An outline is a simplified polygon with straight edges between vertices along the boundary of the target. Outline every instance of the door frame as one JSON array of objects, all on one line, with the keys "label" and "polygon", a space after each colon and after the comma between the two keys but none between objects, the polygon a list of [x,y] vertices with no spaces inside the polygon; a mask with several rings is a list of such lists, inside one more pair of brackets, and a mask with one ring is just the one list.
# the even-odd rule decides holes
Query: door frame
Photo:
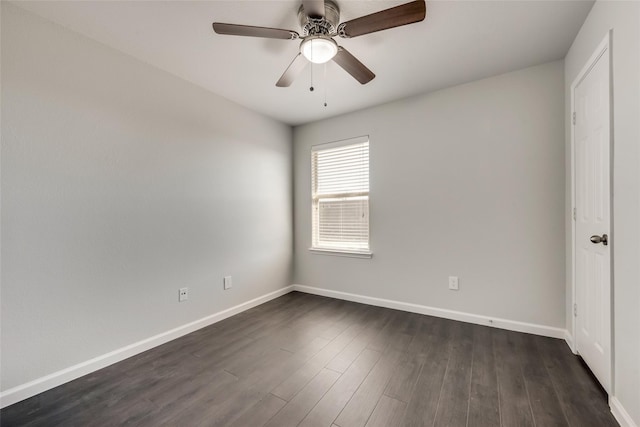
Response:
[{"label": "door frame", "polygon": [[614,137],[613,126],[613,59],[611,47],[612,30],[609,30],[585,64],[572,83],[570,90],[570,100],[571,106],[569,119],[570,123],[571,175],[571,210],[570,214],[571,222],[571,291],[571,303],[570,307],[572,323],[570,348],[574,354],[578,354],[577,350],[575,305],[576,301],[576,221],[575,217],[576,201],[576,190],[575,127],[573,123],[573,115],[575,111],[575,90],[599,59],[604,55],[609,55],[609,130],[610,134],[609,145],[609,164],[610,192],[609,196],[610,224],[609,236],[613,237],[610,241],[610,291],[611,295],[610,302],[610,364],[609,369],[611,381],[611,390],[606,390],[609,395],[613,395],[615,377],[614,372],[615,341],[614,336],[614,271],[613,267],[615,240],[614,229],[613,177]]}]

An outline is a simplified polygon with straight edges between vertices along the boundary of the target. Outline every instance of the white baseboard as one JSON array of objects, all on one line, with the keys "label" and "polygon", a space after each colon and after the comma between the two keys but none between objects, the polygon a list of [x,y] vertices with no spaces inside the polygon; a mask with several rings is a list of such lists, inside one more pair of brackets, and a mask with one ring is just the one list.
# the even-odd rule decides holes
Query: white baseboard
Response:
[{"label": "white baseboard", "polygon": [[403,302],[372,297],[326,289],[294,284],[292,290],[318,295],[376,306],[416,313],[481,325],[490,326],[502,329],[556,338],[566,339],[567,333],[565,329],[523,322],[485,316],[450,310]]},{"label": "white baseboard", "polygon": [[246,302],[151,337],[89,360],[4,391],[0,395],[0,409],[60,385],[128,358],[222,320],[293,291],[293,286],[288,286]]},{"label": "white baseboard", "polygon": [[564,339],[568,346],[572,352],[572,353],[577,354],[574,345],[573,337],[569,331],[570,330],[565,330],[565,334]]},{"label": "white baseboard", "polygon": [[[291,285],[222,311],[102,355],[10,389],[0,393],[0,409],[103,368],[225,319],[293,291],[297,291],[399,310],[510,330],[557,338],[564,338],[571,348],[572,342],[569,332],[564,329],[467,313],[415,304],[372,297],[301,285]],[[610,402],[613,413],[623,426],[621,419],[628,420],[630,427],[637,427],[616,399],[612,398]]]},{"label": "white baseboard", "polygon": [[620,425],[622,427],[638,427],[638,425],[633,421],[631,417],[628,413],[624,408],[618,399],[614,396],[609,398],[609,405],[612,413]]}]

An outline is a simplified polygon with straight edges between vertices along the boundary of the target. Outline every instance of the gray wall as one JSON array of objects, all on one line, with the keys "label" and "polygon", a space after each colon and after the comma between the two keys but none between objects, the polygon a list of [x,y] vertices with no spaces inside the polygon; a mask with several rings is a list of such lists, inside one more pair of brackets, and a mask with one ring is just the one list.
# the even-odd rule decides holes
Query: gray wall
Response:
[{"label": "gray wall", "polygon": [[[2,391],[289,285],[292,261],[291,129],[77,34],[2,2],[2,259],[1,316]],[[178,304],[178,287],[190,287],[190,301]],[[222,292],[222,275],[233,275],[234,289]]]},{"label": "gray wall", "polygon": [[[613,229],[612,234],[614,289],[614,394],[636,423],[640,425],[640,269],[640,123],[640,2],[597,1],[567,55],[565,62],[566,118],[566,143],[567,161],[570,161],[570,128],[571,86],[580,71],[610,29],[612,29],[613,112]],[[567,304],[572,303],[570,267],[567,272]],[[567,227],[568,257],[571,256],[571,229]],[[573,316],[567,315],[567,329],[572,330]],[[568,196],[567,211],[570,207],[571,200]],[[566,168],[570,174],[570,163]],[[571,182],[568,174],[567,183]]]},{"label": "gray wall", "polygon": [[[558,61],[294,128],[295,283],[304,285],[561,328],[565,327],[565,237],[564,213],[565,190],[563,62]],[[372,259],[357,259],[313,254],[308,251],[311,243],[310,145],[370,134],[371,232]],[[460,276],[460,291],[448,291],[448,275]]]}]

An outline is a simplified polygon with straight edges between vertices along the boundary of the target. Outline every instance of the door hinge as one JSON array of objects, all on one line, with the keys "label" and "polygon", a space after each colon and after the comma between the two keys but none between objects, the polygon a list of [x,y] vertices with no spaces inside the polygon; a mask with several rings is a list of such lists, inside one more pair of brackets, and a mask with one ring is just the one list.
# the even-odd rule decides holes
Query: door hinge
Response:
[{"label": "door hinge", "polygon": [[574,313],[574,317],[577,317],[577,305],[578,304],[574,303],[573,308]]},{"label": "door hinge", "polygon": [[576,112],[573,112],[572,119],[573,125],[577,124],[576,123]]},{"label": "door hinge", "polygon": [[577,216],[576,213],[576,208],[574,207],[572,211],[573,220],[575,221]]}]

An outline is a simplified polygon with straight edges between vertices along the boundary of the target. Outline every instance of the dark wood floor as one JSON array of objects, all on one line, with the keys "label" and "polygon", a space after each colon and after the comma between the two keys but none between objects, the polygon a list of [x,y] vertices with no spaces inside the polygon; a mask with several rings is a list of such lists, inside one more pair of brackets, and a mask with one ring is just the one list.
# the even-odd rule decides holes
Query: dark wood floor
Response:
[{"label": "dark wood floor", "polygon": [[453,426],[616,426],[602,391],[563,341],[320,297],[294,292],[181,338],[1,410],[1,426],[101,426],[134,425],[278,427],[291,426]]}]

